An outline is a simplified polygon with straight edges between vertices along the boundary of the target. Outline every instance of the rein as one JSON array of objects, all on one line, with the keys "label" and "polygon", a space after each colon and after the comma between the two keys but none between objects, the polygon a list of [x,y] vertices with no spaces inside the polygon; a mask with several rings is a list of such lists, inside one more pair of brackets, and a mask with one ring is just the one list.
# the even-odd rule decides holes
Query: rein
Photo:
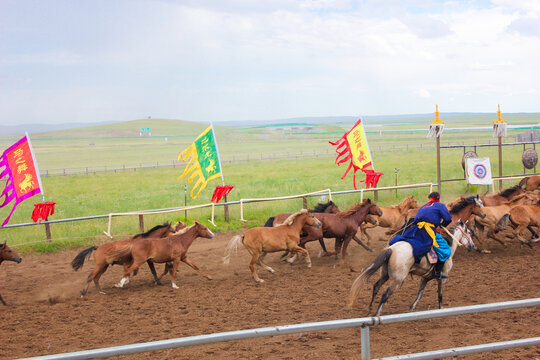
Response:
[{"label": "rein", "polygon": [[[462,244],[460,240],[459,242],[450,231],[445,227],[441,225],[440,226],[453,240],[453,241],[457,242],[458,246],[466,246]],[[456,227],[462,234],[464,236],[467,238],[469,238],[469,237],[461,227],[456,225]]]}]

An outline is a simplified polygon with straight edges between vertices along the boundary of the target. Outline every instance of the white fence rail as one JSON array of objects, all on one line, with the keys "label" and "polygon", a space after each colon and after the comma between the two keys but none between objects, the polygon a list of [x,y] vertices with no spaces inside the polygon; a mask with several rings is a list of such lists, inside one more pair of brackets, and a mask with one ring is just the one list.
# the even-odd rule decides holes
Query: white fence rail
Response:
[{"label": "white fence rail", "polygon": [[[459,307],[373,317],[357,318],[269,327],[209,334],[120,346],[27,358],[27,360],[58,360],[104,358],[115,356],[154,351],[237,340],[309,332],[359,327],[361,328],[361,360],[371,360],[369,329],[373,326],[454,316],[531,307],[540,305],[540,298],[529,299]],[[457,355],[471,354],[490,351],[495,351],[520,347],[540,345],[540,337],[524,339],[435,351],[424,353],[404,355],[385,359],[435,359],[443,357],[457,357]]]}]

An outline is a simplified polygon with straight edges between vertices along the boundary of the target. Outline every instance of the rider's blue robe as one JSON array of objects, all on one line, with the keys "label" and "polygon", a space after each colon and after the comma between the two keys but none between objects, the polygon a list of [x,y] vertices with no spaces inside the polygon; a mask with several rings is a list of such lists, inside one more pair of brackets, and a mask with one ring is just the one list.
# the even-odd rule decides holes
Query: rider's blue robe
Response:
[{"label": "rider's blue robe", "polygon": [[[415,217],[415,224],[405,231],[403,235],[395,235],[389,243],[389,245],[392,245],[398,241],[407,241],[413,246],[413,254],[416,264],[420,262],[422,257],[430,250],[434,243],[433,239],[425,228],[421,227],[417,224],[428,223],[428,226],[434,230],[443,220],[449,222],[453,219],[445,205],[439,202],[435,202],[433,203],[428,203],[422,206]],[[447,248],[449,246],[445,244]]]}]

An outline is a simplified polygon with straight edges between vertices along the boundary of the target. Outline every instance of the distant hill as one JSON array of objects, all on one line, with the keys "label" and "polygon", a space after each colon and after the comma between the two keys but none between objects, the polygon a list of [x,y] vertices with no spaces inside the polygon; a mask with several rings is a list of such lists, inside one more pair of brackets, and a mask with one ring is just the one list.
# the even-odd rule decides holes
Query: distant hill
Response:
[{"label": "distant hill", "polygon": [[0,125],[0,135],[23,135],[26,131],[30,134],[46,132],[62,130],[67,129],[72,129],[91,126],[104,125],[116,123],[113,121],[106,121],[108,122],[89,123],[74,123],[52,124],[32,124],[14,125],[10,126]]}]

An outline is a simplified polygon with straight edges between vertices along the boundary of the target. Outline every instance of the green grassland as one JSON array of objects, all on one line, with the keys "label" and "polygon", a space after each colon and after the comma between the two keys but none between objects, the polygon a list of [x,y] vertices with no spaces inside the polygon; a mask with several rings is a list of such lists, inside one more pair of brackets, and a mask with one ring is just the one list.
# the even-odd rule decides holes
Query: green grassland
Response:
[{"label": "green grassland", "polygon": [[[229,197],[230,201],[251,198],[273,197],[310,192],[329,188],[333,191],[352,190],[352,171],[344,180],[340,179],[347,166],[336,167],[334,147],[328,144],[329,140],[336,141],[352,124],[314,125],[311,132],[291,131],[287,133],[277,131],[271,127],[253,129],[216,126],[217,139],[222,157],[225,182],[236,186]],[[112,167],[143,163],[172,164],[180,151],[184,150],[207,125],[182,121],[153,119],[30,135],[42,174],[48,169],[105,165]],[[56,211],[51,220],[183,206],[184,202],[184,185],[188,184],[188,193],[191,188],[186,179],[178,180],[182,167],[160,167],[125,171],[42,177],[46,200],[57,202]],[[395,181],[394,169],[399,167],[398,180],[399,185],[426,182],[436,182],[436,160],[433,139],[426,139],[426,132],[411,131],[367,133],[376,170],[385,173],[378,186],[393,186]],[[32,249],[40,251],[104,241],[103,231],[107,229],[107,218],[50,225],[54,244],[43,244],[45,233],[43,225],[0,229],[0,236],[12,244],[31,244]],[[300,210],[302,199],[288,200],[245,204],[244,213],[247,223],[239,221],[240,209],[238,205],[230,205],[230,223],[225,223],[222,208],[216,207],[217,232],[262,225],[267,218],[275,213]],[[441,144],[468,144],[495,143],[490,130],[477,131],[444,131]],[[443,178],[463,178],[461,162],[464,149],[442,149]],[[503,151],[503,174],[523,174],[521,159],[523,146],[506,146]],[[406,195],[413,195],[421,200],[425,199],[429,188],[379,192],[379,203],[383,205],[397,204]],[[117,235],[138,233],[138,217],[113,217],[112,233]],[[20,204],[10,220],[10,224],[29,223],[34,203],[42,200],[37,196]],[[145,215],[146,228],[165,221],[184,220],[184,211],[157,215]],[[465,182],[443,183],[443,200],[447,201],[466,192]],[[478,156],[491,158],[493,175],[498,174],[497,147],[477,148]],[[188,197],[188,205],[209,203],[214,187],[221,182],[214,180],[195,201]],[[188,223],[198,219],[209,226],[210,208],[188,211]],[[343,210],[359,200],[359,194],[335,195],[333,199]],[[261,154],[294,155],[298,158],[260,161]],[[489,126],[491,119],[468,119],[467,124],[473,126]],[[138,130],[150,126],[153,137],[139,137]],[[510,130],[505,142],[513,142],[516,134],[524,130]],[[13,143],[13,139],[3,138],[0,142],[0,148],[4,149]],[[4,219],[11,209],[11,204],[0,210],[0,219]],[[409,129],[427,128],[427,124],[411,123]],[[309,206],[313,207],[321,199],[314,197],[309,199]],[[538,119],[528,116],[525,123],[536,123]],[[473,187],[472,191],[485,192],[486,188]],[[250,161],[231,161],[249,157]],[[516,181],[507,181],[504,185],[512,185]],[[358,181],[365,177],[358,172]],[[454,125],[446,123],[449,130]]]}]

